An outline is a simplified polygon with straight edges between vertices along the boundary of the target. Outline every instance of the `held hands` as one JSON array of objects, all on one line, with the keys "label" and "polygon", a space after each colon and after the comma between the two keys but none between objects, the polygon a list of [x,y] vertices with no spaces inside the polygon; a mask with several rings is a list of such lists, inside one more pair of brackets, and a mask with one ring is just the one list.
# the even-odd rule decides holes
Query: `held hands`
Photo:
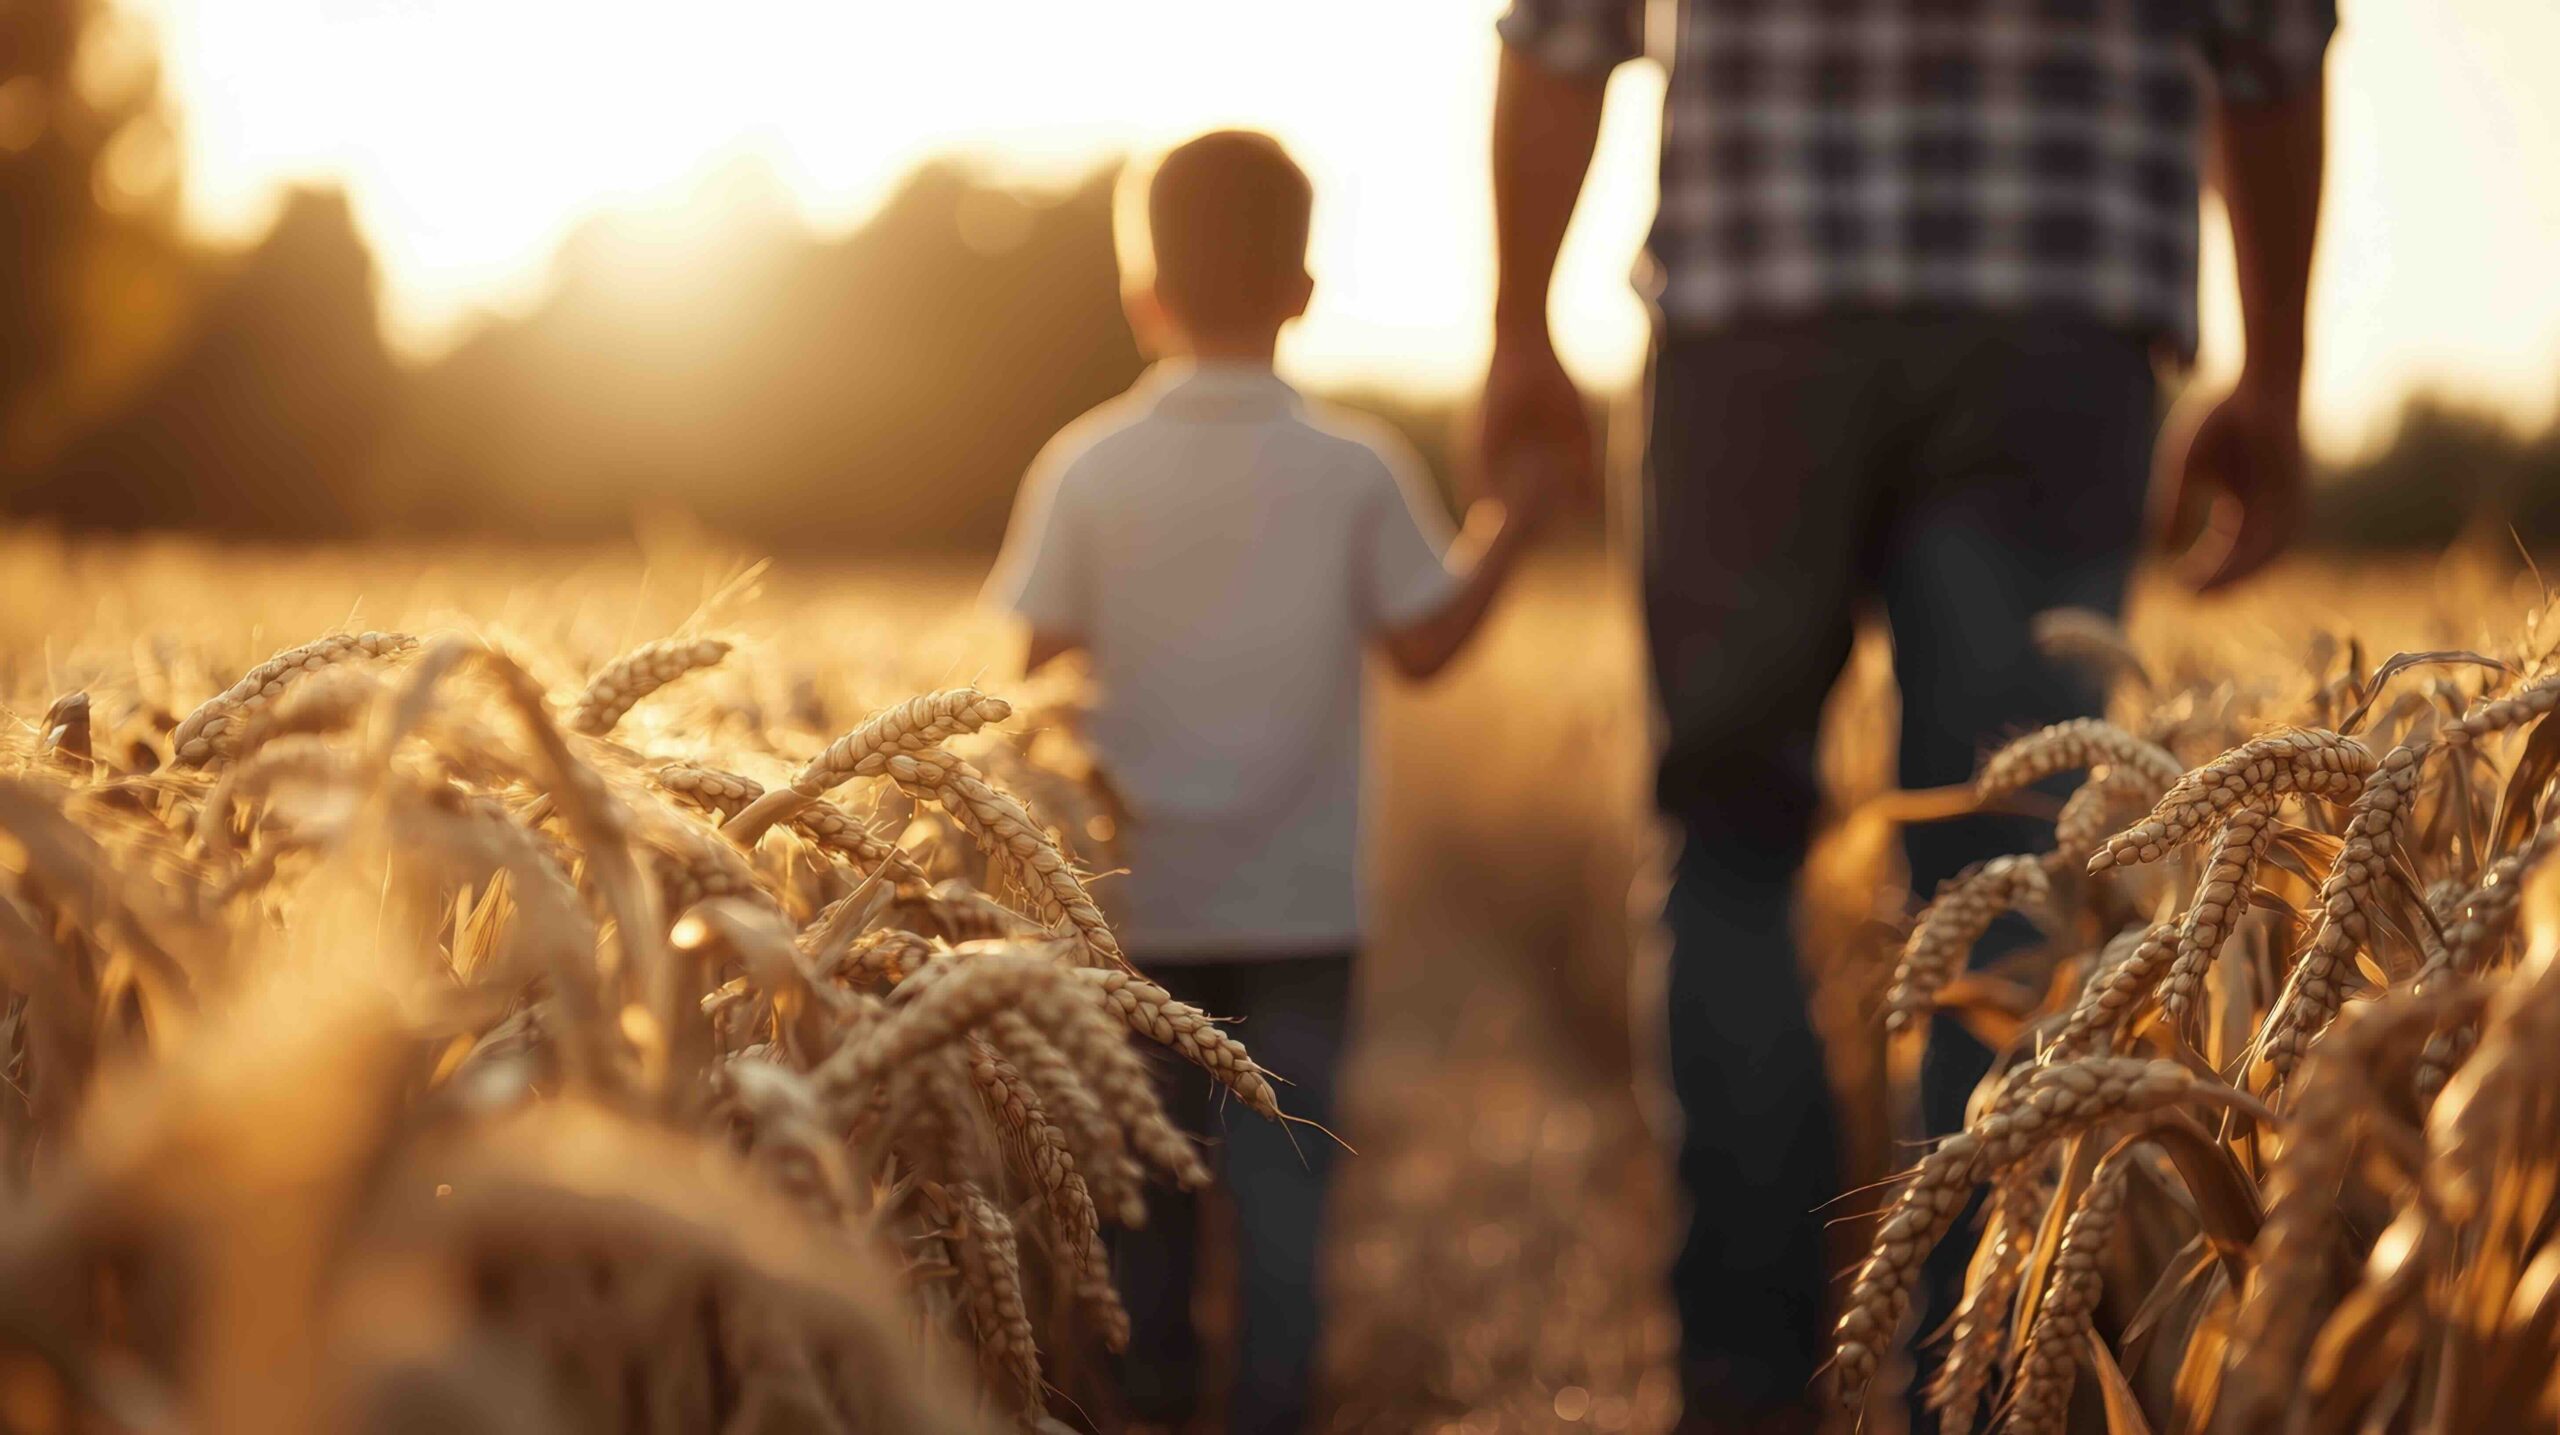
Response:
[{"label": "held hands", "polygon": [[2235,389],[2210,405],[2181,404],[2160,447],[2157,514],[2162,527],[2174,534],[2183,516],[2209,503],[2203,530],[2177,559],[2178,575],[2194,591],[2207,594],[2247,578],[2280,555],[2298,530],[2303,504],[2304,462],[2300,434],[2299,385],[2252,383],[2246,375]]},{"label": "held hands", "polygon": [[1493,495],[1532,522],[1566,501],[1585,508],[1598,506],[1599,482],[1596,448],[1587,408],[1544,331],[1507,333],[1499,328],[1480,410],[1477,454]]},{"label": "held hands", "polygon": [[1485,496],[1500,503],[1505,524],[1517,528],[1523,537],[1533,537],[1545,528],[1556,512],[1574,497],[1574,462],[1566,451],[1547,444],[1517,446],[1508,452],[1488,460],[1484,475]]}]

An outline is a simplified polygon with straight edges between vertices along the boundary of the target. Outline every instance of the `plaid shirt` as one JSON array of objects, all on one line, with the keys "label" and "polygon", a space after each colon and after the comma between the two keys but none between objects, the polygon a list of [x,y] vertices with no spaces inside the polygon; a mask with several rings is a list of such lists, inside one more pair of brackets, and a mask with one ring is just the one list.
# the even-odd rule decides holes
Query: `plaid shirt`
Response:
[{"label": "plaid shirt", "polygon": [[[2208,82],[2231,102],[2270,101],[2317,82],[2335,17],[2334,0],[1677,0],[1658,214],[1649,244],[1665,322],[1690,329],[1750,318],[1892,308],[2033,309],[2093,318],[2194,353],[2201,95]],[[1596,76],[1644,52],[1644,0],[1514,0],[1499,27],[1505,41],[1551,70]]]}]

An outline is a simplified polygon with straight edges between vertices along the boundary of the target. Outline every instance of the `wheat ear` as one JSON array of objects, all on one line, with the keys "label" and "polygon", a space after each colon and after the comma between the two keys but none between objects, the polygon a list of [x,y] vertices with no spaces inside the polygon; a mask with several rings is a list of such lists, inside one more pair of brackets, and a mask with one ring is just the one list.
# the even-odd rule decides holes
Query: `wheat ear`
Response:
[{"label": "wheat ear", "polygon": [[2455,723],[2446,726],[2438,739],[2446,746],[2465,746],[2547,715],[2560,705],[2560,673],[2553,673],[2496,698],[2484,698]]},{"label": "wheat ear", "polygon": [[1947,881],[1921,914],[1903,948],[1887,994],[1885,1020],[1888,1031],[1900,1032],[1928,1016],[1938,992],[1962,967],[1974,945],[2000,913],[2047,898],[2048,883],[2038,858],[2029,854],[1997,857]]},{"label": "wheat ear", "polygon": [[2016,1435],[2060,1435],[2078,1370],[2079,1348],[2089,1333],[2102,1283],[2102,1267],[2128,1192],[2123,1157],[2103,1161],[2092,1174],[2087,1189],[2065,1224],[2048,1282],[2020,1358],[2006,1429]]},{"label": "wheat ear", "polygon": [[1855,1277],[1837,1322],[1834,1364],[1841,1407],[1852,1411],[1863,1407],[1866,1392],[1909,1307],[1912,1290],[1927,1255],[1962,1212],[1971,1194],[1982,1145],[1973,1135],[1961,1133],[1947,1139],[1925,1157],[1902,1188]]},{"label": "wheat ear", "polygon": [[1212,1177],[1190,1138],[1174,1125],[1165,1110],[1149,1067],[1130,1046],[1126,1028],[1078,985],[1067,987],[1082,999],[1068,1002],[1053,994],[1025,1012],[1056,1045],[1089,1085],[1098,1103],[1124,1131],[1130,1151],[1147,1166],[1167,1174],[1180,1188],[1205,1189]]},{"label": "wheat ear", "polygon": [[2154,681],[2118,621],[2089,608],[2065,607],[2039,612],[2029,623],[2030,638],[2037,651],[2050,659],[2078,666],[2109,685],[2121,677],[2148,691]]},{"label": "wheat ear", "polygon": [[2057,1141],[2099,1124],[2189,1103],[2217,1105],[2265,1120],[2270,1114],[2248,1095],[2196,1074],[2176,1062],[2095,1056],[2069,1063],[2022,1068],[2006,1079],[1983,1114],[1924,1158],[1883,1224],[1845,1299],[1836,1331],[1835,1366],[1843,1408],[1857,1410],[1909,1306],[1912,1290],[1928,1253],[1960,1214],[1978,1177],[1999,1177]]},{"label": "wheat ear", "polygon": [[1925,1397],[1928,1407],[1938,1413],[1942,1430],[1971,1430],[1983,1400],[2003,1364],[2011,1310],[2028,1265],[2039,1214],[2046,1200],[2045,1183],[2027,1168],[2015,1168],[2001,1178],[1986,1206],[1982,1239],[1971,1263],[1964,1292],[1953,1317],[1949,1346]]},{"label": "wheat ear", "polygon": [[663,640],[646,644],[612,661],[590,678],[570,705],[564,724],[573,731],[598,738],[609,734],[638,702],[670,683],[693,672],[716,665],[731,651],[731,644],[721,639]]},{"label": "wheat ear", "polygon": [[2092,874],[2116,867],[2154,862],[2240,807],[2267,809],[2293,793],[2340,803],[2354,799],[2376,764],[2372,751],[2357,740],[2323,729],[2291,729],[2251,739],[2180,778],[2143,821],[2107,840],[2086,864]]},{"label": "wheat ear", "polygon": [[1108,1256],[1099,1239],[1099,1215],[1088,1185],[1074,1159],[1067,1136],[1052,1123],[1036,1088],[987,1037],[972,1035],[969,1046],[971,1076],[983,1105],[1006,1137],[1006,1144],[1039,1192],[1050,1222],[1052,1250],[1079,1305],[1100,1330],[1106,1349],[1125,1352],[1130,1334],[1129,1318],[1110,1279]]},{"label": "wheat ear", "polygon": [[995,788],[973,766],[947,754],[896,755],[886,760],[887,771],[909,790],[930,796],[951,814],[989,856],[1009,869],[1026,892],[1074,929],[1091,964],[1131,970],[1116,937],[1066,856],[1017,801]]},{"label": "wheat ear", "polygon": [[1276,1121],[1282,1117],[1271,1083],[1241,1042],[1228,1035],[1206,1011],[1172,997],[1163,987],[1122,970],[1085,968],[1075,974],[1101,992],[1106,1005],[1132,1029],[1168,1047],[1227,1087],[1257,1114]]},{"label": "wheat ear", "polygon": [[1133,1229],[1145,1224],[1144,1170],[1130,1157],[1125,1133],[1056,1044],[1018,1011],[996,1013],[986,1024],[986,1035],[1031,1084],[1068,1138],[1098,1209],[1119,1225]]},{"label": "wheat ear", "polygon": [[1992,1175],[2042,1151],[2056,1141],[2108,1120],[2144,1115],[2184,1103],[2219,1106],[2263,1120],[2271,1119],[2265,1107],[2244,1093],[2196,1073],[2176,1061],[2103,1056],[2027,1068],[2002,1089],[1986,1113],[1967,1128],[1980,1141],[1982,1171]]},{"label": "wheat ear", "polygon": [[975,1188],[926,1186],[937,1215],[949,1227],[945,1236],[953,1253],[960,1298],[989,1385],[1011,1412],[1028,1421],[1043,1404],[1040,1362],[1022,1286],[1018,1248],[1011,1222]]},{"label": "wheat ear", "polygon": [[[2493,860],[2457,908],[2456,918],[2446,931],[2446,975],[2457,978],[2473,976],[2495,962],[2510,942],[2521,904],[2524,876],[2560,843],[2560,823],[2541,826],[2514,851]],[[2477,1027],[2468,1021],[2448,1024],[2430,1035],[2421,1054],[2414,1079],[2421,1105],[2430,1105],[2477,1042]],[[2421,978],[2429,991],[2436,988],[2438,977],[2431,975]]]},{"label": "wheat ear", "polygon": [[197,766],[227,755],[240,738],[248,720],[302,676],[334,664],[386,657],[417,648],[417,639],[406,634],[371,632],[332,635],[281,651],[251,669],[223,693],[203,703],[181,721],[170,737],[173,762],[180,766]]},{"label": "wheat ear", "polygon": [[2098,718],[2082,718],[2055,724],[2012,741],[1986,761],[1975,780],[1976,792],[1987,797],[2018,790],[2058,773],[2099,768],[2117,769],[2150,788],[2155,796],[2179,780],[2185,769],[2168,750]]},{"label": "wheat ear", "polygon": [[2053,875],[2084,868],[2089,857],[2129,818],[2144,815],[2160,795],[2160,789],[2139,775],[2113,767],[2100,770],[2075,789],[2055,821],[2054,849],[2042,861]]},{"label": "wheat ear", "polygon": [[882,776],[889,757],[928,752],[945,740],[1003,721],[1012,711],[1006,702],[965,687],[922,695],[877,713],[839,738],[804,765],[788,787],[769,791],[730,819],[725,830],[741,845],[752,846],[771,825],[801,812],[835,786],[859,776]]},{"label": "wheat ear", "polygon": [[[865,874],[876,872],[893,884],[923,883],[927,877],[921,868],[893,843],[850,814],[824,800],[813,800],[789,819],[793,828],[822,850],[842,857]],[[660,768],[655,776],[659,786],[728,822],[765,794],[761,784],[737,774],[686,763],[673,763]]]},{"label": "wheat ear", "polygon": [[2260,1045],[2277,1085],[2288,1079],[2344,1000],[2346,975],[2356,955],[2371,942],[2371,913],[2377,909],[2379,891],[2388,880],[2398,825],[2405,816],[2426,757],[2425,747],[2406,745],[2394,749],[2366,780],[2350,816],[2342,846],[2322,884],[2319,896],[2321,919],[2310,945],[2297,961],[2266,1022]]},{"label": "wheat ear", "polygon": [[2256,872],[2277,825],[2273,815],[2258,808],[2236,808],[2226,817],[2210,851],[2202,879],[2182,921],[2175,954],[2160,987],[2160,1003],[2165,1019],[2182,1034],[2189,1029],[2189,1015],[2202,991],[2206,977],[2254,897]]},{"label": "wheat ear", "polygon": [[2162,923],[2147,930],[2123,958],[2093,973],[2049,1048],[2048,1061],[2068,1061],[2108,1050],[2129,1016],[2140,1006],[2168,971],[2177,948],[2176,927]]}]

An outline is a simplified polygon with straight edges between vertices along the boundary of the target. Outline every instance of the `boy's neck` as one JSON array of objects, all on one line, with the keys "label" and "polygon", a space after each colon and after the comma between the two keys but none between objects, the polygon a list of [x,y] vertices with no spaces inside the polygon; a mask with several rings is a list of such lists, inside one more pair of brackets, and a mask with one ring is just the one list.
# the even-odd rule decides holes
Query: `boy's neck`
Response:
[{"label": "boy's neck", "polygon": [[1178,346],[1176,356],[1199,362],[1227,362],[1256,363],[1270,367],[1275,361],[1278,331],[1241,335],[1211,335],[1185,334]]}]

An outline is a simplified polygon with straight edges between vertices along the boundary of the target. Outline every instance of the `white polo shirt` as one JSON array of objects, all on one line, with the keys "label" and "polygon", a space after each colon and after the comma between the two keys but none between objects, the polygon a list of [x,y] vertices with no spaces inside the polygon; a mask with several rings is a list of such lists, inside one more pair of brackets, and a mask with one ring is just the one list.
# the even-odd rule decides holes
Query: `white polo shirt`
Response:
[{"label": "white polo shirt", "polygon": [[1048,444],[1027,475],[986,596],[1043,632],[1084,642],[1097,684],[1090,734],[1131,817],[1121,848],[1130,875],[1102,887],[1134,954],[1197,959],[1349,949],[1362,933],[1357,860],[1364,646],[1376,633],[1425,617],[1449,600],[1457,582],[1442,563],[1450,528],[1410,449],[1382,423],[1309,405],[1266,365],[1220,361],[1157,364],[1127,393],[1073,423]]}]

